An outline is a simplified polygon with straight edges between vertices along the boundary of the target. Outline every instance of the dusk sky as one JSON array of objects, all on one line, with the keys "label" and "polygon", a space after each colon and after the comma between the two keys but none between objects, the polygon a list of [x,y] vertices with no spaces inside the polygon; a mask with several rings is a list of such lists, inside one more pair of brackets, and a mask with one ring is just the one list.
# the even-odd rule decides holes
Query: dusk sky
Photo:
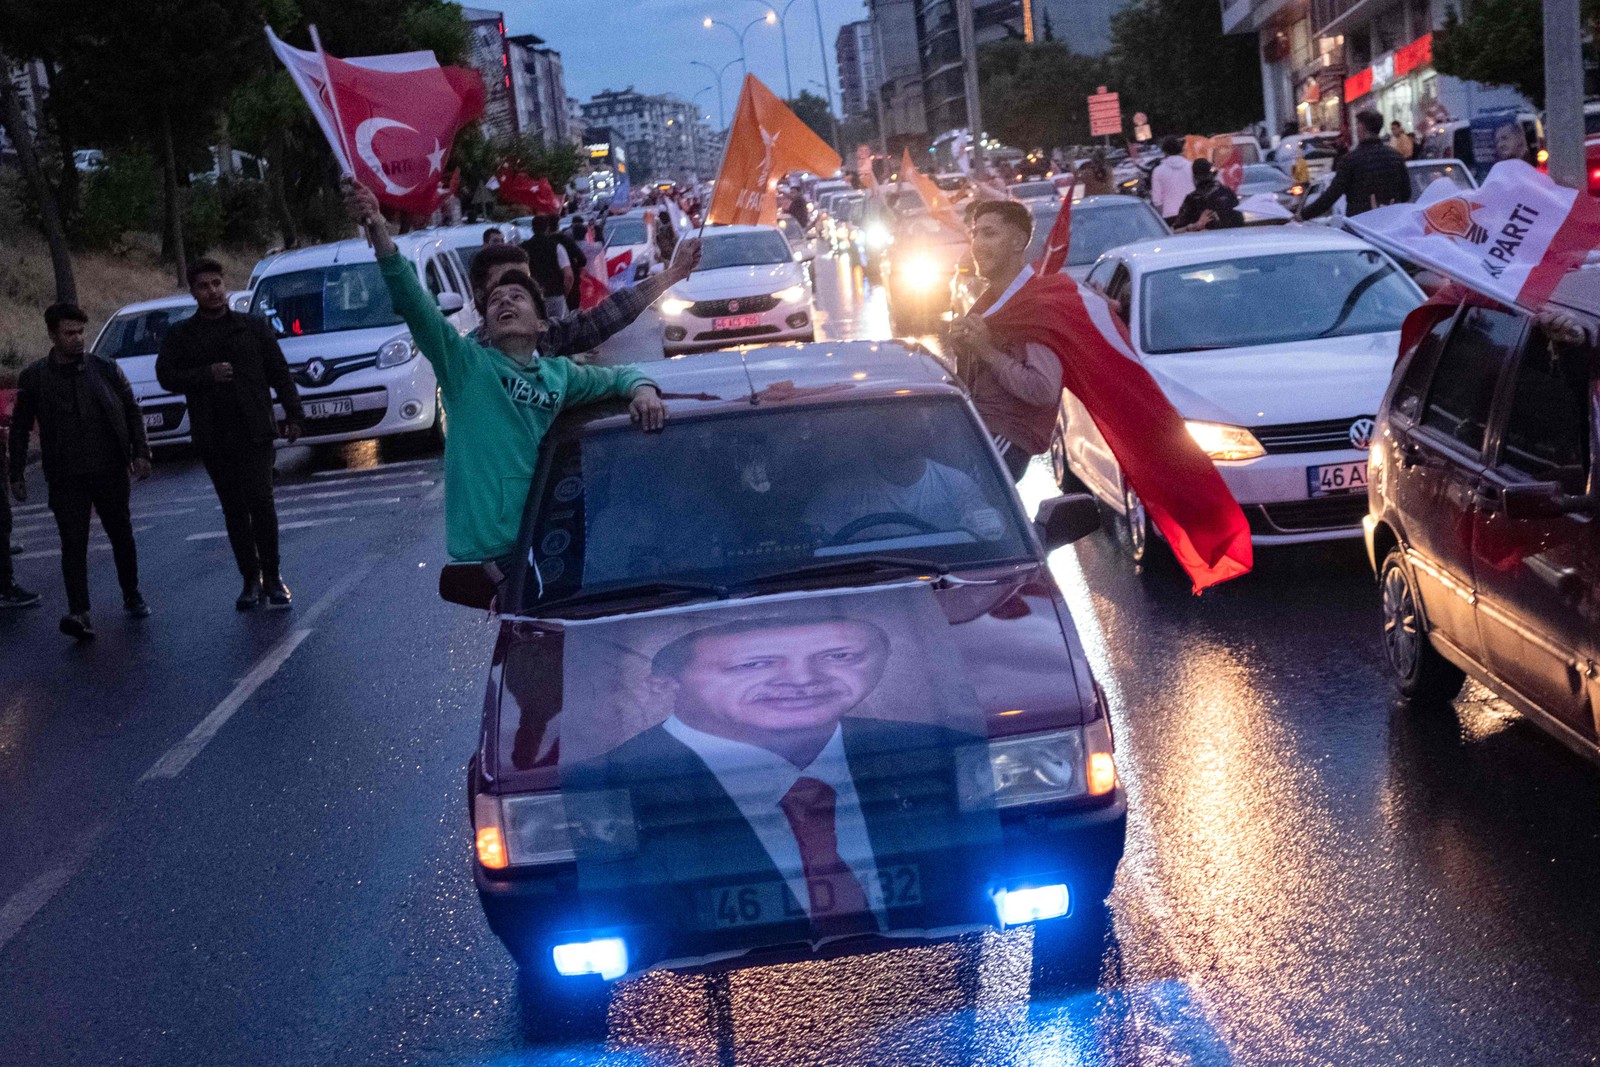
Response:
[{"label": "dusk sky", "polygon": [[[712,74],[690,63],[695,59],[719,68],[739,56],[736,34],[720,27],[703,28],[706,15],[742,27],[763,15],[770,5],[756,0],[531,0],[503,0],[498,4],[482,4],[505,11],[508,33],[536,33],[562,55],[568,93],[584,102],[601,90],[634,87],[644,93],[671,92],[687,100],[715,82]],[[794,94],[804,89],[826,96],[819,84],[824,78],[812,0],[779,0],[774,9],[785,15]],[[777,26],[758,25],[746,34],[749,70],[780,95],[785,95],[783,52]],[[867,17],[864,0],[819,0],[827,55],[827,74],[837,102],[837,74],[834,64],[834,42],[841,24]],[[729,121],[736,101],[741,68],[735,61],[722,78]],[[700,95],[697,103],[718,122],[715,89]]]}]

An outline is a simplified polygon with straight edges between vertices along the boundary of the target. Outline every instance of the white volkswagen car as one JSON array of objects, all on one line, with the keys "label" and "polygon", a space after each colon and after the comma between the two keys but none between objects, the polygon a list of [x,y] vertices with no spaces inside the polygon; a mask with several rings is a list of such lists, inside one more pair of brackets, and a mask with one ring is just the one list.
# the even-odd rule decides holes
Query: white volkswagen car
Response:
[{"label": "white volkswagen car", "polygon": [[[363,240],[349,240],[281,253],[262,270],[254,288],[250,312],[265,317],[276,333],[303,402],[305,419],[301,444],[328,443],[402,434],[428,434],[442,444],[446,423],[432,366],[421,358],[402,320],[394,310],[371,249]],[[453,250],[432,231],[396,237],[395,243],[453,326],[465,335],[479,324],[464,268]]]},{"label": "white volkswagen car", "polygon": [[[190,440],[189,418],[184,397],[168,393],[156,380],[155,363],[162,339],[173,325],[193,315],[196,309],[196,302],[189,295],[174,295],[127,305],[121,308],[102,326],[91,347],[93,354],[115,361],[128,379],[141,408],[149,442],[154,448],[185,444]],[[237,309],[241,300],[247,303],[250,293],[245,292],[230,293],[229,304]]]},{"label": "white volkswagen car", "polygon": [[809,341],[814,339],[813,295],[804,269],[782,233],[775,226],[733,225],[705,229],[701,264],[691,276],[668,291],[658,307],[664,326],[664,349],[668,356],[756,342]]},{"label": "white volkswagen car", "polygon": [[[1097,261],[1085,283],[1108,296],[1128,324],[1135,353],[1185,420],[1192,436],[1213,459],[1249,522],[1255,544],[1263,546],[1359,537],[1367,506],[1367,456],[1375,413],[1392,373],[1402,320],[1423,299],[1423,293],[1387,255],[1353,236],[1322,227],[1290,226],[1265,229],[1233,229],[1145,241],[1112,249]],[[1057,480],[1067,486],[1079,481],[1120,519],[1117,533],[1137,562],[1145,561],[1149,528],[1143,508],[1085,409],[1070,393],[1064,392],[1051,452]]]}]

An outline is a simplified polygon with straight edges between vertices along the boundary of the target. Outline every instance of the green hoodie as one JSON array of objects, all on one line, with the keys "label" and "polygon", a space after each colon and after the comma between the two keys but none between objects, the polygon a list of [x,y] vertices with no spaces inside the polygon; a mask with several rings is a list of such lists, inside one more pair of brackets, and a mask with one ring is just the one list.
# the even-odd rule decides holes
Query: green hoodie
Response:
[{"label": "green hoodie", "polygon": [[563,409],[614,398],[626,398],[648,379],[633,367],[606,368],[576,364],[567,359],[535,357],[525,368],[500,351],[460,335],[439,310],[436,300],[419,283],[414,266],[407,258],[396,253],[377,259],[395,308],[409,327],[413,341],[433,367],[450,420],[445,452],[445,488],[447,551],[454,560],[493,560],[513,552],[544,435]]}]

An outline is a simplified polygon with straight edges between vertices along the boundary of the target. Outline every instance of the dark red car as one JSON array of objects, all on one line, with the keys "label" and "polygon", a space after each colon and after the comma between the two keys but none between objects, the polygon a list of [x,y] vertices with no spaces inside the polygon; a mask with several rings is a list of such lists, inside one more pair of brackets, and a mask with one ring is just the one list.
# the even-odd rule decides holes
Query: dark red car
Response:
[{"label": "dark red car", "polygon": [[1600,758],[1600,509],[1595,464],[1599,420],[1596,351],[1555,344],[1522,312],[1465,306],[1443,317],[1419,345],[1401,360],[1380,410],[1369,465],[1370,514],[1365,521],[1367,546],[1381,586],[1385,648],[1401,694],[1417,702],[1448,701],[1470,675],[1485,684],[1566,744],[1591,758]]},{"label": "dark red car", "polygon": [[[620,405],[564,414],[547,438],[525,511],[522,567],[504,595],[479,744],[467,777],[476,847],[474,878],[490,925],[517,961],[530,1025],[575,996],[604,1005],[603,982],[645,970],[852,951],[1024,923],[1042,923],[1036,957],[1105,922],[1104,904],[1125,846],[1126,796],[1116,777],[1108,712],[1044,553],[1096,529],[1098,512],[1088,496],[1048,500],[1030,521],[968,399],[927,352],[899,343],[844,342],[725,352],[651,365],[671,413],[663,434],[640,434]],[[489,595],[473,565],[452,565],[440,581],[447,599],[485,607]]]}]

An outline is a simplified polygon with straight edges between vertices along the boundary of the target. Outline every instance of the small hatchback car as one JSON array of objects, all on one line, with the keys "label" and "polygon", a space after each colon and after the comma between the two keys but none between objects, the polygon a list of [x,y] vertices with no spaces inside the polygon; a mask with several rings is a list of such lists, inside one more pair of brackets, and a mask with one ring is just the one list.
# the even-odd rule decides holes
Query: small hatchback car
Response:
[{"label": "small hatchback car", "polygon": [[1600,759],[1597,729],[1600,689],[1600,505],[1596,482],[1597,362],[1595,351],[1554,344],[1523,313],[1467,306],[1445,315],[1399,364],[1380,410],[1370,462],[1370,513],[1365,521],[1366,544],[1381,586],[1386,652],[1402,695],[1418,702],[1453,699],[1469,673],[1578,752]]},{"label": "small hatchback car", "polygon": [[[1051,920],[1035,955],[1073,946],[1072,930],[1099,929],[1125,840],[1126,796],[1116,776],[1108,712],[1044,553],[1098,527],[1097,505],[1085,495],[1048,500],[1030,522],[970,403],[931,355],[899,343],[852,342],[725,352],[652,366],[672,416],[663,434],[640,434],[620,405],[569,412],[551,429],[532,485],[506,486],[507,507],[525,505],[520,568],[505,581],[480,744],[468,771],[477,886],[489,923],[521,967],[523,1003],[537,1015],[571,994],[602,1001],[602,982],[649,969],[875,948],[894,938],[924,939]],[[492,593],[475,564],[453,564],[440,579],[445,599],[485,607]]]}]

